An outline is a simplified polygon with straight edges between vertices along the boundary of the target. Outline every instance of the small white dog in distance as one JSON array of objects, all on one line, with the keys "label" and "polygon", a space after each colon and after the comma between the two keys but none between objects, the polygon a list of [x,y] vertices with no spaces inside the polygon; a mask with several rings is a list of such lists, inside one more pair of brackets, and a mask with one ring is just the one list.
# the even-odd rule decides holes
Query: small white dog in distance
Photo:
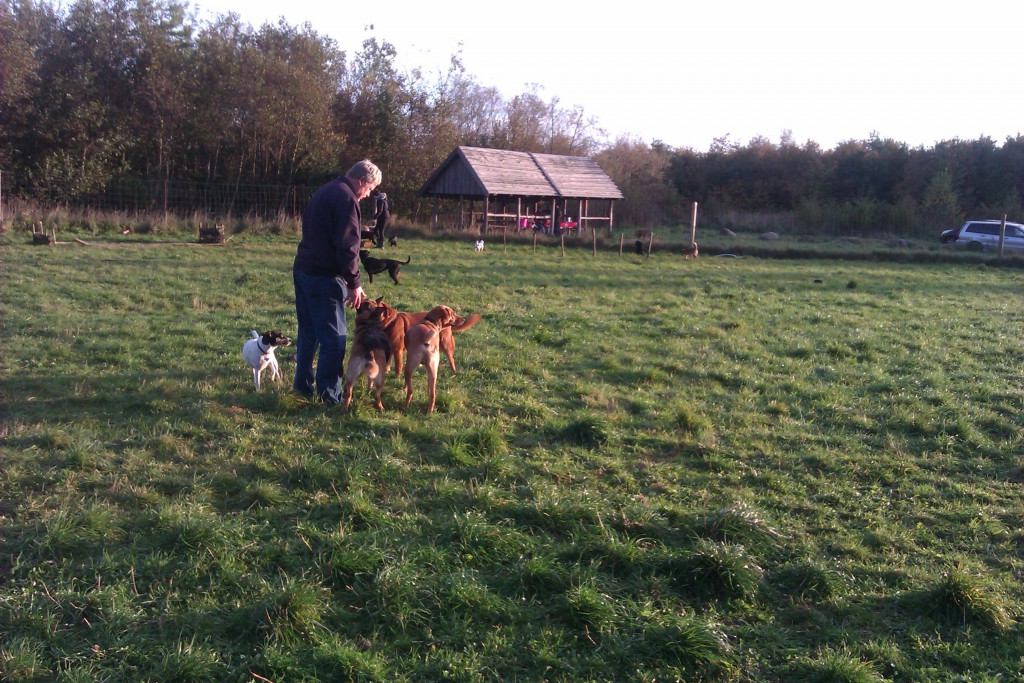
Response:
[{"label": "small white dog in distance", "polygon": [[476,240],[474,244],[474,250],[480,252],[484,250],[484,240],[480,239],[482,240]]},{"label": "small white dog in distance", "polygon": [[276,381],[282,378],[274,348],[290,344],[291,340],[279,331],[271,329],[261,335],[255,330],[251,330],[251,338],[245,341],[242,348],[242,355],[245,362],[251,369],[253,381],[257,391],[261,388],[261,375],[265,368],[270,368],[270,380]]}]

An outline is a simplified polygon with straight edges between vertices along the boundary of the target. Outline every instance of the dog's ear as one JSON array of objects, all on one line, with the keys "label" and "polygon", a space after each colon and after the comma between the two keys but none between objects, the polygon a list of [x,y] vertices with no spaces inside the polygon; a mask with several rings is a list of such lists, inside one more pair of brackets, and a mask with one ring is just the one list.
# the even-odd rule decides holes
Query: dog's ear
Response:
[{"label": "dog's ear", "polygon": [[443,326],[449,326],[456,321],[457,317],[452,308],[445,305],[440,305],[436,307],[437,313],[436,318],[437,322]]}]

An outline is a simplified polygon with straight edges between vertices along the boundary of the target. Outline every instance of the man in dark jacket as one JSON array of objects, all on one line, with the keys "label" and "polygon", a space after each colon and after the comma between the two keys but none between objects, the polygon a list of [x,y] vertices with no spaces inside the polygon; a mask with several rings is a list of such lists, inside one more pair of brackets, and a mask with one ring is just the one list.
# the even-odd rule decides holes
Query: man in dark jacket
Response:
[{"label": "man in dark jacket", "polygon": [[[342,388],[341,375],[346,339],[345,303],[356,309],[365,296],[360,280],[358,251],[361,245],[361,214],[359,204],[381,181],[381,171],[370,160],[362,160],[351,167],[344,175],[325,184],[316,191],[305,208],[302,218],[302,233],[293,265],[293,278],[297,318],[296,365],[293,389],[302,395],[311,396],[315,393],[326,403],[340,403]],[[319,351],[314,378],[313,360]]]},{"label": "man in dark jacket", "polygon": [[381,192],[378,187],[372,194],[375,208],[374,243],[375,247],[382,248],[385,236],[385,229],[390,219],[390,212],[386,193]]}]

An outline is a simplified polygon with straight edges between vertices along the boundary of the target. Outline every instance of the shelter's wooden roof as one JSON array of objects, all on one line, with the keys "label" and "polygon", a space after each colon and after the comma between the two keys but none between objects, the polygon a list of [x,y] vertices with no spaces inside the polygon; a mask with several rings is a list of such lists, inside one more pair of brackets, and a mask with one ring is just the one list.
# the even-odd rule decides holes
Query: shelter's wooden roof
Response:
[{"label": "shelter's wooden roof", "polygon": [[592,158],[567,156],[460,146],[455,148],[422,186],[419,194],[428,196],[481,198],[494,195],[602,199],[622,199],[622,192]]}]

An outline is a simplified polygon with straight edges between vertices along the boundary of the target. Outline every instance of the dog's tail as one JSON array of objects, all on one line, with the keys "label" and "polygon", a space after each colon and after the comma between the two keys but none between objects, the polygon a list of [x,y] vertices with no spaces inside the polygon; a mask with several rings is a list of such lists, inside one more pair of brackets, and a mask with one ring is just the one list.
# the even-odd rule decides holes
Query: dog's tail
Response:
[{"label": "dog's tail", "polygon": [[477,313],[474,313],[464,317],[458,315],[450,328],[454,331],[463,331],[475,325],[480,319],[481,315]]},{"label": "dog's tail", "polygon": [[402,263],[404,265],[409,264],[411,261],[411,257],[412,256],[408,257],[406,261],[402,262],[399,263]]},{"label": "dog's tail", "polygon": [[261,336],[254,328],[250,333],[252,339],[256,339],[261,337]]}]

